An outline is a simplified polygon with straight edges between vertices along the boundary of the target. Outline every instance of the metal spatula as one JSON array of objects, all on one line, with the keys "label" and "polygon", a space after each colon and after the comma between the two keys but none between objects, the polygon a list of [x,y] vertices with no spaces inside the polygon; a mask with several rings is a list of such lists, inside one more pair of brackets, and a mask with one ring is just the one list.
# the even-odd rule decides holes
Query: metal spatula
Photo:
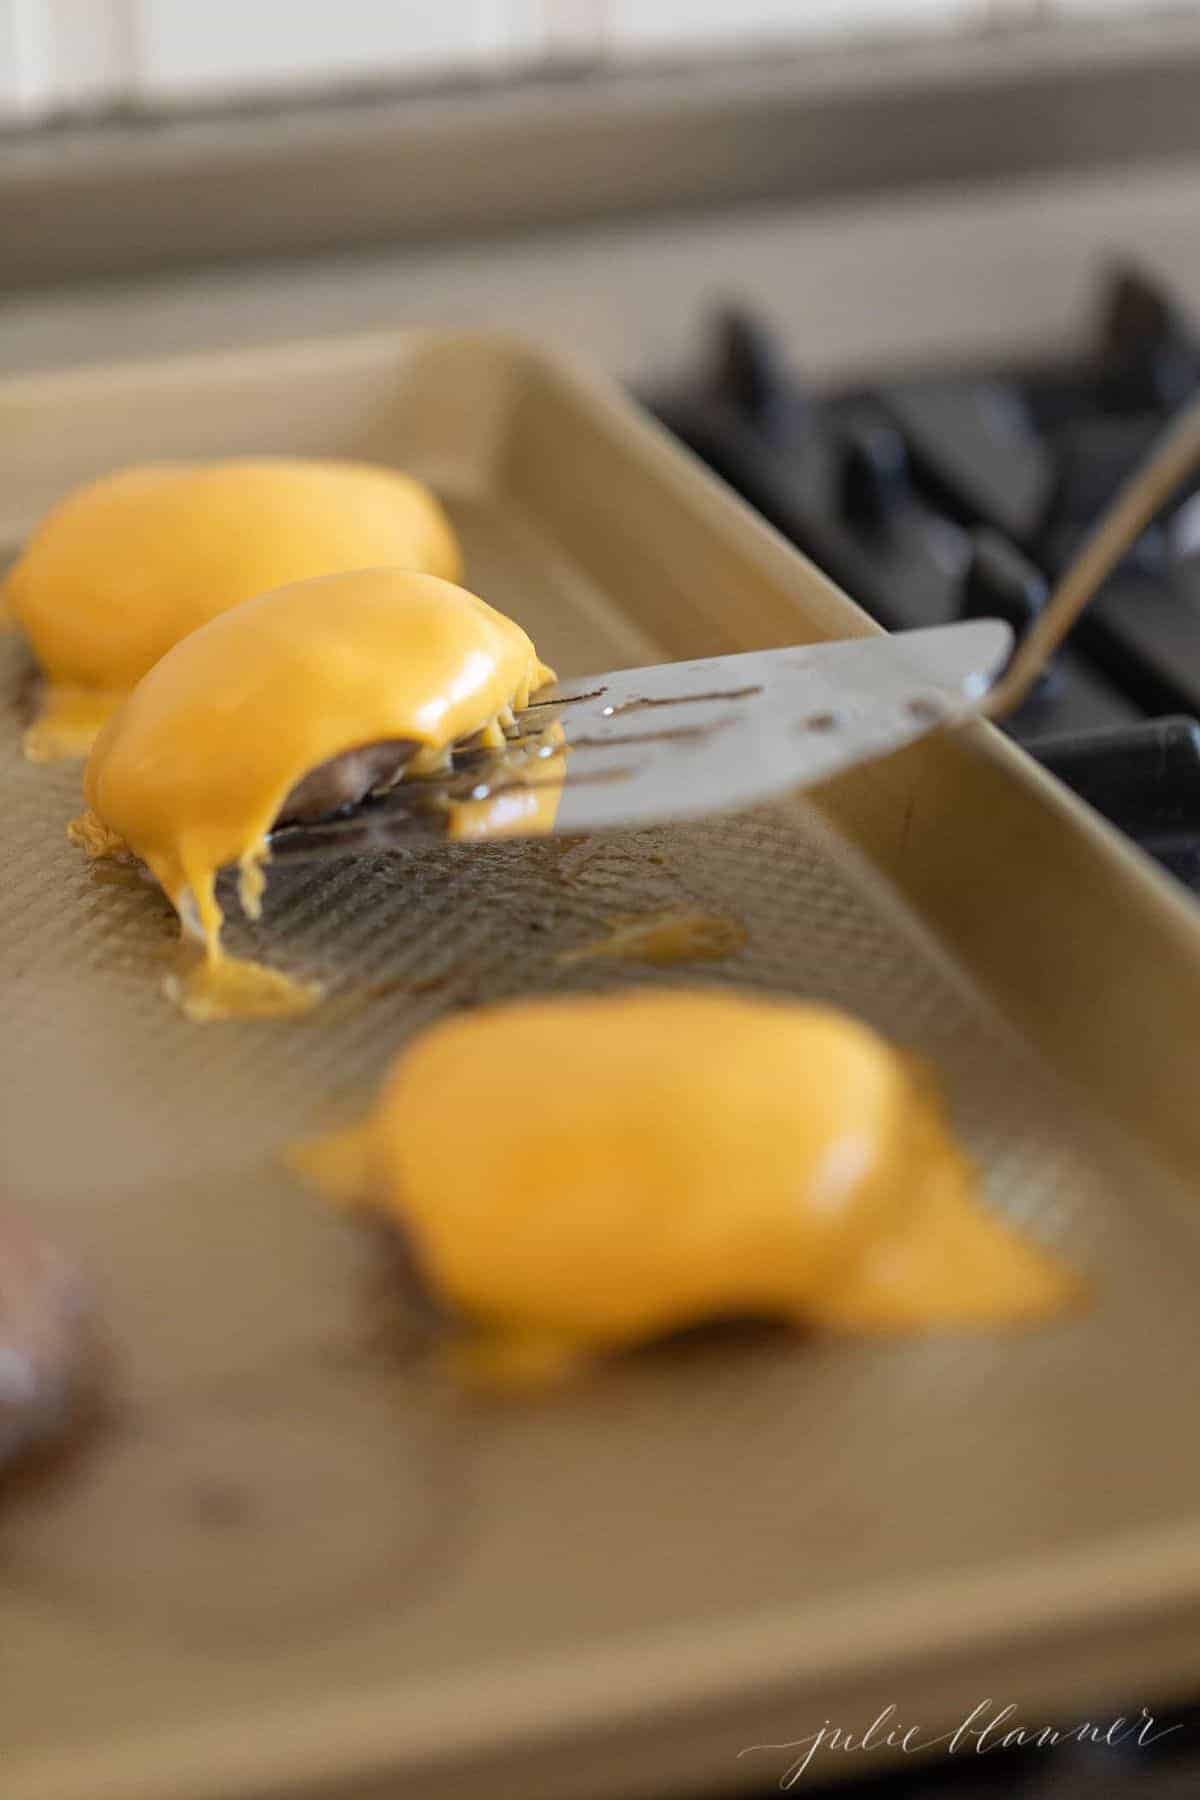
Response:
[{"label": "metal spatula", "polygon": [[959,721],[974,712],[1010,655],[1013,632],[1001,621],[981,620],[888,636],[757,652],[615,672],[563,682],[546,690],[518,717],[515,733],[503,751],[465,750],[456,754],[451,773],[408,780],[342,817],[277,830],[271,842],[274,856],[324,855],[386,848],[415,832],[446,830],[452,804],[553,788],[559,801],[552,817],[508,825],[505,835],[568,833],[635,827],[753,805],[812,784],[859,763],[889,755],[938,726]]},{"label": "metal spatula", "polygon": [[1015,707],[1102,582],[1156,512],[1200,461],[1200,397],[1181,410],[1152,454],[1113,502],[1058,582],[1049,603],[1006,670],[1013,634],[1000,620],[980,620],[886,636],[620,671],[563,683],[544,693],[518,719],[514,737],[503,751],[461,750],[450,774],[404,782],[346,815],[273,833],[275,856],[312,857],[381,850],[423,831],[446,832],[456,802],[516,796],[517,801],[539,786],[557,795],[557,804],[527,822],[510,820],[505,834],[579,833],[656,823],[750,806],[896,751],[932,730],[978,714],[997,719]]}]

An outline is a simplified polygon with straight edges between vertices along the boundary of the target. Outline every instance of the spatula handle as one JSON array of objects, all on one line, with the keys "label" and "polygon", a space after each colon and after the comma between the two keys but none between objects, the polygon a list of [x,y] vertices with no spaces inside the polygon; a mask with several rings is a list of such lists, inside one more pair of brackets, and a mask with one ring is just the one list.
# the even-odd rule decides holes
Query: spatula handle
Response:
[{"label": "spatula handle", "polygon": [[1122,489],[1063,574],[1041,614],[1022,641],[1006,673],[991,690],[980,708],[985,715],[996,720],[1010,713],[1024,700],[1048,661],[1109,574],[1178,486],[1200,465],[1200,400],[1198,396],[1179,412],[1164,433],[1152,455]]}]

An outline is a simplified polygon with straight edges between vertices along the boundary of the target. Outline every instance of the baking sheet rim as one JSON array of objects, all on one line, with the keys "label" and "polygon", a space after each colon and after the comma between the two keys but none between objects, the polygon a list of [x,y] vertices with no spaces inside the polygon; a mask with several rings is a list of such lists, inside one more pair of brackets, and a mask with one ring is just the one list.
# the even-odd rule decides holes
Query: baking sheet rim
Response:
[{"label": "baking sheet rim", "polygon": [[[1149,1609],[1194,1612],[1200,1627],[1200,1530],[1187,1525],[1101,1541],[1072,1555],[1024,1558],[965,1578],[960,1573],[818,1606],[803,1619],[806,1647],[798,1644],[795,1609],[716,1628],[707,1642],[691,1625],[633,1643],[620,1641],[565,1659],[550,1655],[504,1674],[472,1673],[420,1686],[407,1681],[403,1698],[387,1684],[307,1710],[301,1720],[280,1708],[270,1730],[253,1707],[238,1719],[175,1729],[106,1748],[102,1765],[89,1745],[36,1757],[31,1786],[10,1769],[5,1800],[159,1800],[168,1791],[179,1800],[230,1800],[228,1796],[317,1791],[317,1785],[432,1770],[444,1749],[477,1753],[480,1766],[495,1766],[498,1744],[511,1749],[576,1733],[591,1723],[615,1727],[624,1720],[645,1719],[648,1703],[661,1715],[787,1687],[798,1729],[807,1692],[824,1690],[822,1706],[836,1683],[853,1679],[903,1651],[906,1680],[919,1660],[927,1666],[953,1652],[960,1680],[970,1660],[1019,1642],[1051,1614],[1058,1632],[1113,1631]],[[185,1789],[178,1784],[183,1767],[195,1774]]]}]

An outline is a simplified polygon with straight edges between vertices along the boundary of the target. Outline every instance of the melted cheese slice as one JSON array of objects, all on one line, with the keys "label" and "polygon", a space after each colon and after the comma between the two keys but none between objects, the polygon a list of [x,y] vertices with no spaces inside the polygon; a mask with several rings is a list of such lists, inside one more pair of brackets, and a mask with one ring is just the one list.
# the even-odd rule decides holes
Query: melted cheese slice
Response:
[{"label": "melted cheese slice", "polygon": [[132,468],[108,476],[69,495],[40,522],[2,588],[3,604],[26,633],[47,678],[41,715],[27,736],[26,751],[35,761],[86,751],[101,723],[148,669],[180,639],[227,608],[275,587],[322,574],[387,564],[459,579],[462,561],[452,530],[437,500],[422,484],[399,472],[363,463],[268,458]]},{"label": "melted cheese slice", "polygon": [[100,734],[85,770],[84,795],[89,810],[71,832],[93,855],[123,844],[147,864],[185,920],[199,928],[207,958],[179,996],[196,1018],[232,1011],[275,1014],[311,1004],[315,990],[290,991],[282,977],[223,958],[219,947],[222,916],[214,890],[219,868],[239,865],[243,906],[254,917],[259,911],[268,833],[293,786],[312,769],[347,751],[383,740],[412,740],[430,762],[455,741],[478,732],[504,743],[499,721],[527,703],[530,692],[552,678],[522,628],[458,586],[429,575],[378,568],[283,587],[218,616],[178,644],[144,677]]},{"label": "melted cheese slice", "polygon": [[716,1316],[761,1315],[855,1329],[994,1324],[1044,1316],[1069,1299],[1074,1284],[1048,1255],[1022,1241],[980,1205],[974,1169],[952,1140],[935,1096],[903,1057],[865,1027],[833,1009],[699,990],[518,1003],[457,1016],[437,1026],[400,1057],[365,1123],[300,1149],[296,1162],[327,1194],[385,1210],[401,1221],[434,1288],[483,1333],[485,1369],[507,1376],[544,1375],[584,1350],[616,1347]]}]

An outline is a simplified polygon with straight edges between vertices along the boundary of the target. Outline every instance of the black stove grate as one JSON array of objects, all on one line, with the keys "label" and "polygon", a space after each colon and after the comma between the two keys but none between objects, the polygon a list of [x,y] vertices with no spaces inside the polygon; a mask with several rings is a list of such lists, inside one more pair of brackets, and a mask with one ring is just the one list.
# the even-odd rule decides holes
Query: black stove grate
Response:
[{"label": "black stove grate", "polygon": [[[659,417],[885,626],[906,629],[991,613],[1027,630],[1068,558],[1181,404],[1200,386],[1200,331],[1144,274],[1122,267],[1106,277],[1096,342],[1071,364],[944,371],[817,392],[789,367],[765,327],[743,311],[727,311],[715,321],[708,366],[694,379],[649,399]],[[1048,766],[1190,886],[1200,889],[1200,474],[1146,531],[1094,601],[1036,690],[1006,727]]]}]

